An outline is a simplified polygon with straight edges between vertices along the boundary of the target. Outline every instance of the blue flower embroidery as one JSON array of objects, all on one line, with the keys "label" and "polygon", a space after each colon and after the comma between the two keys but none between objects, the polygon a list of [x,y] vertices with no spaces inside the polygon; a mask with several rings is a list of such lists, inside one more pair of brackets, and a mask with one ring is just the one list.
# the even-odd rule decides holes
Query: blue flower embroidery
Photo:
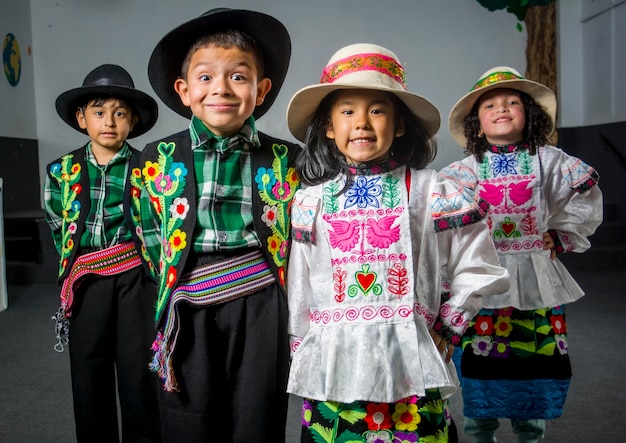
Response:
[{"label": "blue flower embroidery", "polygon": [[364,176],[357,176],[355,181],[352,184],[346,194],[345,210],[346,209],[356,205],[359,208],[365,208],[369,206],[377,208],[379,207],[379,202],[375,197],[381,196],[382,188],[379,182],[381,177],[368,178]]},{"label": "blue flower embroidery", "polygon": [[493,156],[491,168],[493,169],[494,176],[512,174],[517,174],[516,167],[518,166],[518,162],[516,159],[516,153],[506,154],[504,153],[499,155]]}]

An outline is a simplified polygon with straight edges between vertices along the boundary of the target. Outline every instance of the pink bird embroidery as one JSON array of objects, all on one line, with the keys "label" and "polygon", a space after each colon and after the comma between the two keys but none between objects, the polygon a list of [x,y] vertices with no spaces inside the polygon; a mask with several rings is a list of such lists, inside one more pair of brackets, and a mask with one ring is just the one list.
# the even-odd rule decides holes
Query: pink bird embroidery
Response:
[{"label": "pink bird embroidery", "polygon": [[329,222],[333,229],[329,231],[329,238],[332,248],[339,248],[342,252],[347,252],[353,248],[359,240],[360,234],[359,223],[355,220],[349,221],[351,222],[340,220],[330,220]]},{"label": "pink bird embroidery", "polygon": [[511,183],[509,187],[509,199],[516,205],[521,205],[527,202],[531,198],[532,194],[532,188],[527,187],[531,180],[527,180],[516,183]]},{"label": "pink bird embroidery", "polygon": [[397,242],[400,237],[400,228],[398,225],[391,227],[397,216],[386,216],[378,220],[369,218],[366,223],[368,227],[366,238],[371,245],[378,248],[388,248],[390,244]]},{"label": "pink bird embroidery", "polygon": [[480,196],[485,200],[491,205],[495,206],[499,206],[503,200],[504,194],[504,190],[502,186],[498,186],[486,183],[483,183],[480,192]]}]

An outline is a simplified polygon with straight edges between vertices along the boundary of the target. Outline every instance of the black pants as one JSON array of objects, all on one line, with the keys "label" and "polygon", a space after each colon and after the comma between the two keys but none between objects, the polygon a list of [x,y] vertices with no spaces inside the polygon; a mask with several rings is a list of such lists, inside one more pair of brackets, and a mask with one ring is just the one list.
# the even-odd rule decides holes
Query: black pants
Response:
[{"label": "black pants", "polygon": [[69,348],[77,442],[119,442],[118,418],[116,399],[116,380],[119,398],[122,426],[121,433],[123,442],[160,442],[160,431],[158,405],[159,378],[149,371],[148,364],[152,355],[150,348],[156,334],[153,321],[156,290],[154,284],[145,276],[141,266],[110,277],[87,277],[78,288],[70,324]]},{"label": "black pants", "polygon": [[173,356],[173,365],[180,392],[161,392],[160,396],[164,442],[195,442],[284,443],[288,397],[286,393],[289,353],[287,331],[287,307],[285,297],[275,284],[256,293],[222,304],[199,308],[180,303],[180,333]]}]

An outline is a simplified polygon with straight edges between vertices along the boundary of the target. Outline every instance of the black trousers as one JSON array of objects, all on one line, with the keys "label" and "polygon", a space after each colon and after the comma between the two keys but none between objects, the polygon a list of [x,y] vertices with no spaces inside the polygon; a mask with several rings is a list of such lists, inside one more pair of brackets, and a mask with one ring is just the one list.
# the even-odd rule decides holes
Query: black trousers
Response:
[{"label": "black trousers", "polygon": [[75,303],[70,321],[69,349],[77,442],[118,442],[119,438],[116,392],[119,396],[121,419],[122,442],[160,442],[160,430],[158,406],[159,379],[147,368],[152,355],[151,346],[156,334],[153,320],[156,297],[156,287],[145,275],[141,266],[110,277],[89,276],[80,285],[75,294]]},{"label": "black trousers", "polygon": [[284,443],[288,398],[286,391],[289,356],[287,329],[287,307],[285,297],[275,284],[256,293],[221,304],[200,308],[180,303],[179,310],[181,327],[173,357],[173,365],[180,392],[161,392],[160,397],[164,442],[191,442]]}]

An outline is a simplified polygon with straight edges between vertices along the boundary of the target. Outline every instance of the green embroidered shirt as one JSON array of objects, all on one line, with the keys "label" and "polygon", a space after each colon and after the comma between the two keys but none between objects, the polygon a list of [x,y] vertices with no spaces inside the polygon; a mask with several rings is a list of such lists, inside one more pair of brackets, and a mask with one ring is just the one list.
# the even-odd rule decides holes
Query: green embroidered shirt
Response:
[{"label": "green embroidered shirt", "polygon": [[[90,211],[86,216],[85,229],[81,236],[80,247],[86,249],[102,249],[131,240],[131,233],[125,221],[123,210],[124,189],[126,182],[131,154],[130,148],[126,144],[118,151],[107,165],[98,165],[96,159],[91,150],[91,143],[86,147],[85,158],[88,170],[81,172],[89,174]],[[62,196],[58,183],[52,182],[47,175],[44,187],[44,199],[48,223],[52,230],[53,239],[57,250],[61,251],[62,239]]]}]

